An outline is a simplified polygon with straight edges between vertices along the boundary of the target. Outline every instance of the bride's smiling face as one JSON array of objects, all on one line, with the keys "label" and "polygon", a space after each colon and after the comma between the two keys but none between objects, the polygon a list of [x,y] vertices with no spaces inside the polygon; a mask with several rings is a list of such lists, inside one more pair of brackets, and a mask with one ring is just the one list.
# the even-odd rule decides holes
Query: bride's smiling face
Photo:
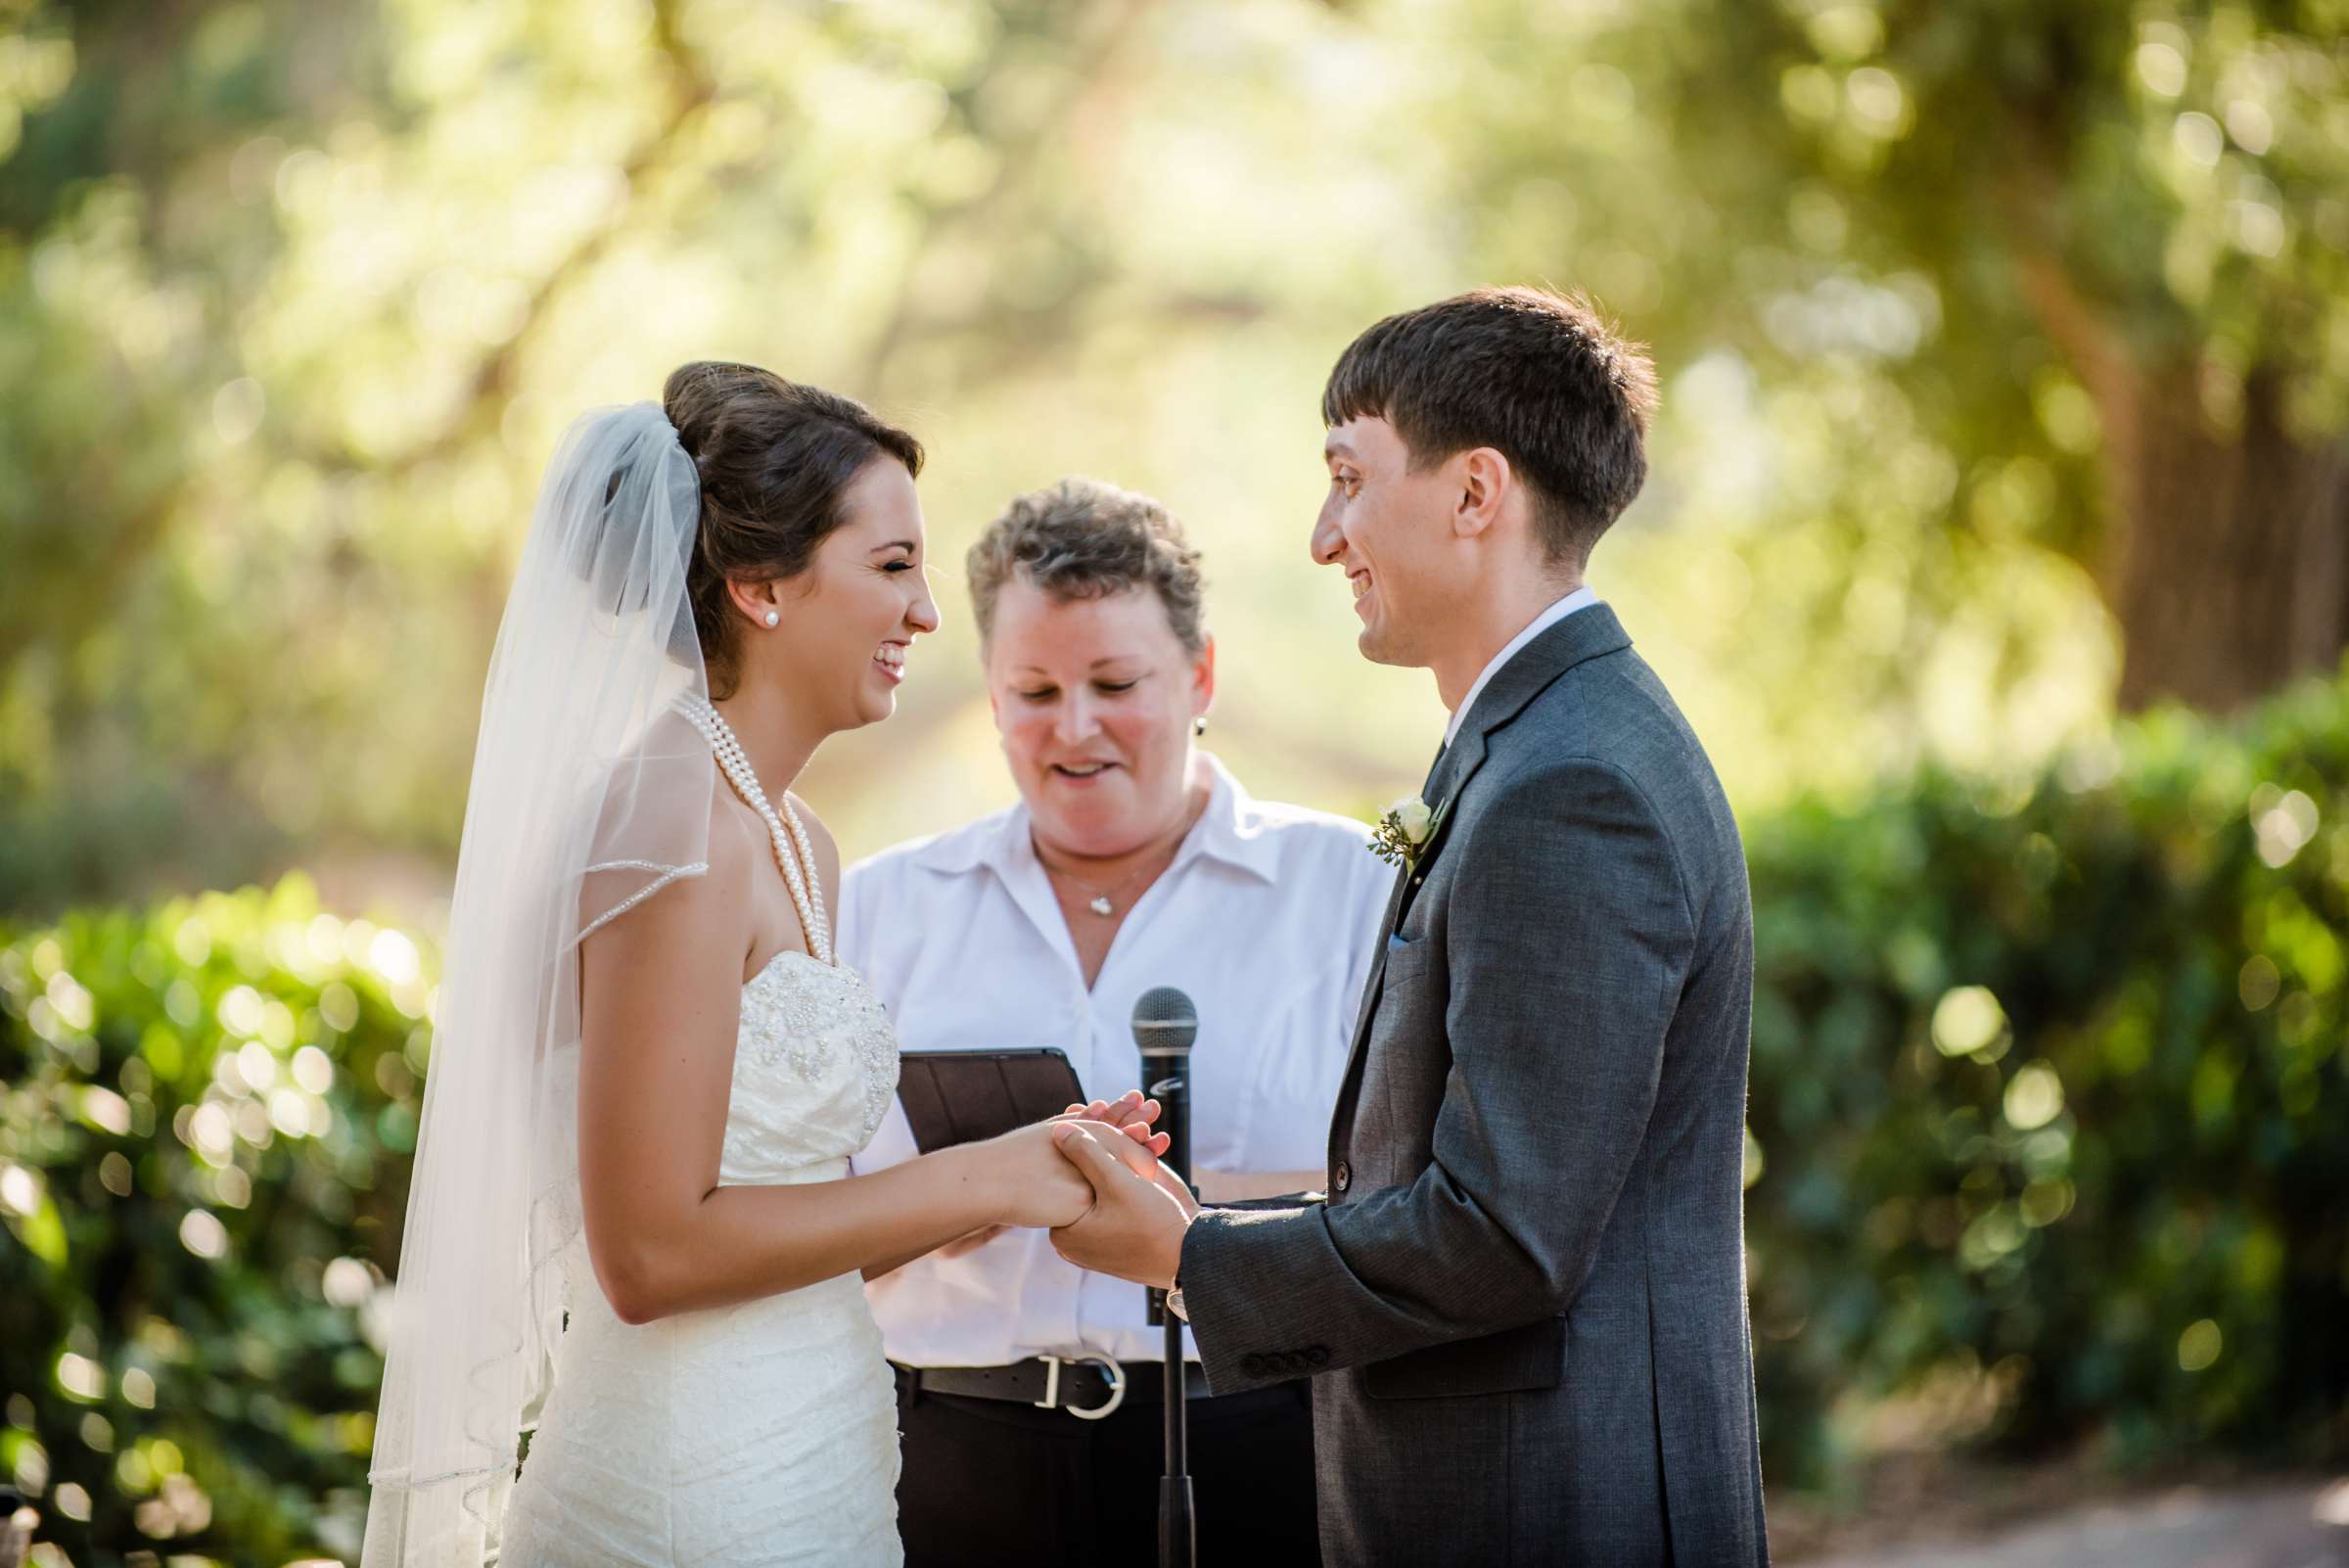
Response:
[{"label": "bride's smiling face", "polygon": [[1038,838],[1067,855],[1105,856],[1126,853],[1168,832],[1187,815],[1193,720],[1205,714],[1214,691],[1213,640],[1194,658],[1175,634],[1166,608],[1149,588],[1133,587],[1094,597],[1057,599],[1039,590],[1021,573],[1014,573],[998,591],[987,653],[989,694],[1005,755]]},{"label": "bride's smiling face", "polygon": [[[760,592],[759,585],[737,585],[736,598],[753,622],[745,630],[744,675],[748,681],[776,683],[797,703],[808,704],[825,732],[852,729],[890,716],[906,671],[906,654],[917,635],[938,629],[940,617],[927,583],[923,518],[912,476],[891,457],[876,457],[856,476],[842,496],[844,522],[821,542],[806,570]],[[772,628],[762,624],[769,604],[780,619]]]}]

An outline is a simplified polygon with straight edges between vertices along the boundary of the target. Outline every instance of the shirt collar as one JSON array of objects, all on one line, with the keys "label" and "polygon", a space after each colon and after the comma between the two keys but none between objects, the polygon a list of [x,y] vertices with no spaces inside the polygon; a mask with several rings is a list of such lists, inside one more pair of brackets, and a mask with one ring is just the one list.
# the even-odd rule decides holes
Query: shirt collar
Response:
[{"label": "shirt collar", "polygon": [[1200,752],[1215,780],[1210,802],[1191,837],[1199,853],[1208,854],[1271,883],[1277,879],[1278,857],[1266,814],[1232,773],[1212,753]]},{"label": "shirt collar", "polygon": [[1497,673],[1523,648],[1550,626],[1576,612],[1598,604],[1599,600],[1592,589],[1585,585],[1553,602],[1505,644],[1486,666],[1451,716],[1446,732],[1447,748],[1453,741],[1479,696]]},{"label": "shirt collar", "polygon": [[[1269,882],[1277,878],[1277,849],[1270,836],[1266,815],[1238,780],[1212,753],[1200,752],[1213,780],[1210,802],[1174,861],[1176,868],[1194,854],[1210,856]],[[917,864],[943,873],[962,874],[985,865],[1005,874],[1035,861],[1030,810],[1024,801],[961,828],[941,835],[916,853]]]}]

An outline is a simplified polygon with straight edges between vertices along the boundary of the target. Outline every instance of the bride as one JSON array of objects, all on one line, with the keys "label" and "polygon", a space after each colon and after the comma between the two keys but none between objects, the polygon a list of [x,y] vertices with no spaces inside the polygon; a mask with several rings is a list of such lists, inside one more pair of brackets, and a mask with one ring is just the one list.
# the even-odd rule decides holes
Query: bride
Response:
[{"label": "bride", "polygon": [[[828,833],[787,789],[825,736],[889,716],[910,644],[939,623],[924,578],[919,442],[851,400],[746,366],[697,362],[670,376],[662,402],[589,413],[575,424],[550,467],[501,627],[484,699],[378,1418],[366,1564],[897,1564],[894,1388],[859,1281],[989,1225],[1065,1225],[1089,1207],[1092,1191],[1038,1126],[858,1177],[848,1173],[895,1091],[898,1048],[882,1007],[831,949],[839,860]],[[1086,1109],[1139,1172],[1155,1173],[1154,1108],[1134,1096]]]}]

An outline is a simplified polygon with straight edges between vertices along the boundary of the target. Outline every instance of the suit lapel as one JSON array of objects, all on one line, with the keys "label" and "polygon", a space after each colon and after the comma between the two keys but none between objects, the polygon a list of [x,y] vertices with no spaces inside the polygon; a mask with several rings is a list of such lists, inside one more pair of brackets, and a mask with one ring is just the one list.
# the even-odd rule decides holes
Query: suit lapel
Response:
[{"label": "suit lapel", "polygon": [[1399,924],[1410,901],[1410,892],[1421,884],[1448,838],[1457,814],[1456,807],[1464,787],[1482,765],[1487,754],[1486,737],[1480,729],[1463,728],[1441,758],[1421,798],[1440,814],[1427,843],[1423,846],[1405,879],[1405,892],[1393,916],[1390,932]]},{"label": "suit lapel", "polygon": [[1631,642],[1611,609],[1601,602],[1568,616],[1532,640],[1503,666],[1481,693],[1452,741],[1438,754],[1420,798],[1445,813],[1412,866],[1399,873],[1380,929],[1377,951],[1365,985],[1333,1128],[1349,1127],[1369,1030],[1376,1011],[1392,938],[1458,816],[1466,789],[1489,756],[1488,739],[1570,669],[1589,660],[1628,648]]},{"label": "suit lapel", "polygon": [[1468,735],[1488,736],[1513,719],[1522,709],[1565,672],[1586,661],[1629,648],[1632,643],[1610,607],[1598,602],[1564,618],[1533,639],[1494,675],[1469,712],[1458,733],[1463,741]]},{"label": "suit lapel", "polygon": [[1411,893],[1424,879],[1446,841],[1467,788],[1489,754],[1488,739],[1566,671],[1585,661],[1631,646],[1619,621],[1605,604],[1595,604],[1569,616],[1544,630],[1510,659],[1480,693],[1450,745],[1440,752],[1421,798],[1443,815],[1406,879],[1401,900],[1391,904],[1385,931],[1391,936],[1409,906]]},{"label": "suit lapel", "polygon": [[[1399,867],[1379,929],[1377,947],[1358,1009],[1358,1018],[1354,1038],[1357,1047],[1369,1018],[1373,998],[1377,995],[1383,973],[1388,942],[1400,923],[1411,878],[1408,869]],[[1431,763],[1428,779],[1423,785],[1420,796],[1424,800],[1450,755],[1450,747],[1441,746]]]},{"label": "suit lapel", "polygon": [[1373,1003],[1382,980],[1389,940],[1399,924],[1409,880],[1409,874],[1399,869],[1381,926],[1378,945],[1358,1010],[1358,1020],[1350,1049],[1358,1049],[1371,1015]]},{"label": "suit lapel", "polygon": [[[1381,927],[1380,952],[1374,959],[1374,968],[1383,968],[1386,938],[1392,936],[1399,926],[1408,900],[1408,890],[1415,885],[1413,868],[1400,867]],[[1449,743],[1440,747],[1419,793],[1419,800],[1432,806],[1444,798],[1440,794],[1441,782],[1458,748]],[[1436,839],[1441,837],[1445,823],[1439,821],[1434,828],[1428,845],[1423,848],[1417,863],[1422,866]]]}]

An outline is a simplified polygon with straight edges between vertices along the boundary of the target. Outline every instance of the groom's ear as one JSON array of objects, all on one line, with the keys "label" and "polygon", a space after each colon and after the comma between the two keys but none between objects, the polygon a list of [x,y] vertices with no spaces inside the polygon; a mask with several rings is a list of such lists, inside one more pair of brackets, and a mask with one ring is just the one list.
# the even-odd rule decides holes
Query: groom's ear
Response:
[{"label": "groom's ear", "polygon": [[1483,446],[1466,449],[1451,461],[1456,472],[1457,490],[1451,522],[1455,536],[1465,538],[1483,534],[1500,521],[1505,504],[1516,484],[1509,460],[1494,447]]}]

